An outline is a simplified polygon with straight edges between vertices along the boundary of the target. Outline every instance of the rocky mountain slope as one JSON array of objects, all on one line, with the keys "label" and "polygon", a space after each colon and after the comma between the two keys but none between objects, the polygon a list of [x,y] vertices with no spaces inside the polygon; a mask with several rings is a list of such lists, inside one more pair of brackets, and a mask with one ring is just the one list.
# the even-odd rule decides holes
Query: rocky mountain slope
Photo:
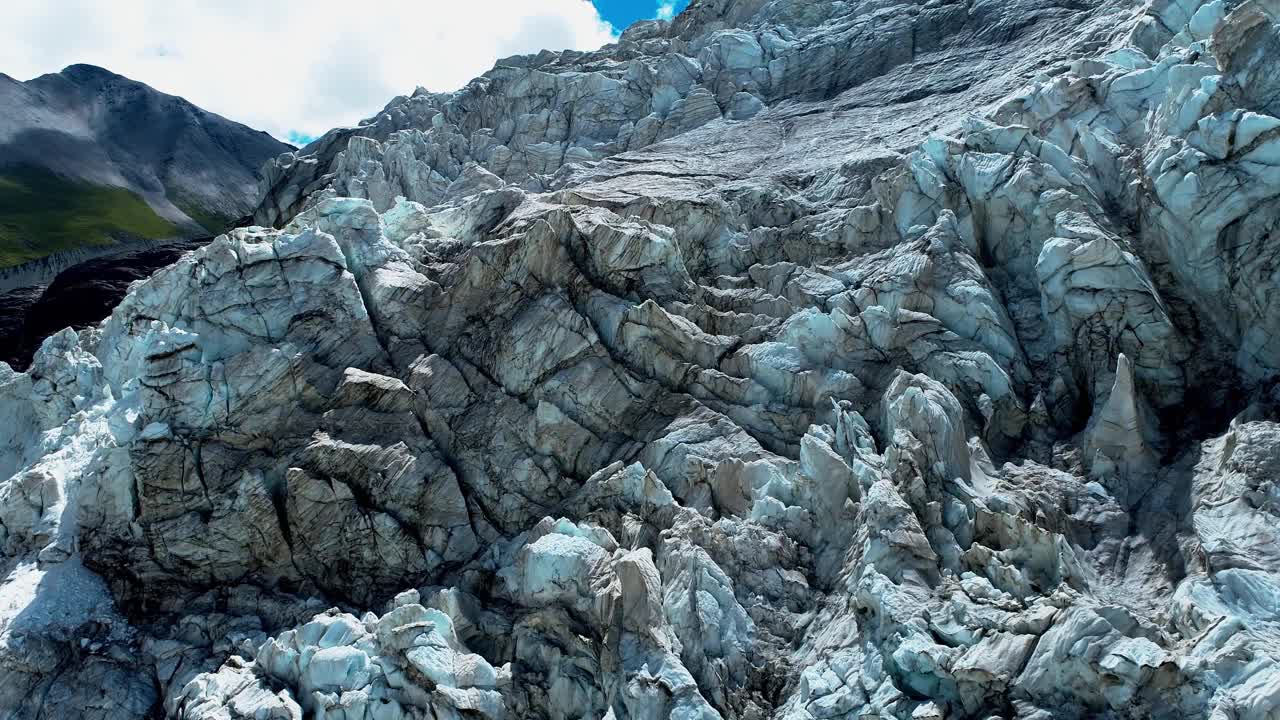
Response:
[{"label": "rocky mountain slope", "polygon": [[22,83],[0,73],[0,267],[33,260],[53,252],[124,239],[206,235],[219,232],[251,212],[259,200],[257,184],[263,163],[291,147],[267,135],[203,110],[178,97],[166,95],[142,84],[91,65],[77,65]]},{"label": "rocky mountain slope", "polygon": [[1280,718],[1280,428],[1275,380],[1280,364],[1280,5],[1274,0],[874,0],[697,0],[672,23],[639,24],[602,51],[510,58],[456,94],[401,97],[361,128],[333,132],[270,168],[258,226],[224,236],[136,286],[101,326],[48,339],[25,374],[0,369],[0,410],[11,433],[0,446],[0,516],[7,575],[0,593],[0,704],[9,717],[336,718],[1174,718]]}]

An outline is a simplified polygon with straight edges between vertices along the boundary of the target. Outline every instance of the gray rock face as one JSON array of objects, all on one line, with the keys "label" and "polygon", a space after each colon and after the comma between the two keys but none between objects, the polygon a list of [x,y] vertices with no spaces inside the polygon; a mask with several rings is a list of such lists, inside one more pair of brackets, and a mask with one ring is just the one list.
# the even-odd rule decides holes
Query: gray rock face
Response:
[{"label": "gray rock face", "polygon": [[[50,337],[26,374],[0,368],[0,538],[8,574],[0,588],[0,705],[10,717],[339,718],[1174,718],[1280,718],[1280,438],[1278,268],[1280,6],[1271,0],[1035,3],[944,3],[701,0],[671,23],[641,23],[602,51],[510,58],[457,94],[402,97],[363,127],[335,131],[271,169],[259,227],[235,230],[138,285],[100,327]],[[58,572],[89,588],[73,603],[42,579]]]},{"label": "gray rock face", "polygon": [[98,185],[127,188],[145,200],[157,214],[191,235],[208,235],[223,231],[228,224],[251,213],[259,200],[258,186],[262,164],[290,147],[266,134],[205,111],[182,99],[162,93],[140,83],[91,65],[72,65],[64,70],[21,83],[0,73],[0,167],[21,164],[46,169],[58,175]]}]

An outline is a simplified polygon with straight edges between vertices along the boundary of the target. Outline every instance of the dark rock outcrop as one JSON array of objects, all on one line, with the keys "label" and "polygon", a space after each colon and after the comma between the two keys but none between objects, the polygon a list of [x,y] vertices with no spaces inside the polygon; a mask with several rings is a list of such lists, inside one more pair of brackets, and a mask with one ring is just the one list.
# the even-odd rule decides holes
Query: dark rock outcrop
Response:
[{"label": "dark rock outcrop", "polygon": [[90,260],[73,266],[59,273],[49,284],[24,287],[0,295],[0,360],[19,370],[25,369],[44,339],[66,327],[83,328],[95,325],[108,316],[125,295],[133,282],[147,278],[156,270],[171,264],[182,255],[207,243],[209,239],[174,242]]}]

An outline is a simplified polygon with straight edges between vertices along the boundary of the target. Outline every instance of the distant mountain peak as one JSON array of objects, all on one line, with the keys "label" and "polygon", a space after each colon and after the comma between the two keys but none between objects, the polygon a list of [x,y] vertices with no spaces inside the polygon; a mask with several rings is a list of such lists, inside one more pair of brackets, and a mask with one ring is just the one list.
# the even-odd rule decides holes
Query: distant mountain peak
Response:
[{"label": "distant mountain peak", "polygon": [[128,79],[123,76],[96,65],[85,63],[77,63],[65,67],[61,72],[62,75],[71,78],[113,78]]},{"label": "distant mountain peak", "polygon": [[[86,197],[49,197],[47,192],[36,193],[50,202],[45,214],[34,217],[21,209],[30,203],[19,198],[0,199],[0,268],[89,244],[101,244],[126,239],[157,239],[152,234],[164,228],[165,237],[214,235],[251,212],[259,200],[258,180],[264,162],[293,148],[268,135],[204,110],[187,101],[93,64],[79,63],[26,82],[11,81],[0,86],[0,178],[18,173],[23,176],[0,187],[0,191],[15,192],[26,183]],[[132,201],[118,199],[147,216],[129,223],[81,216],[87,203],[107,215],[118,215],[119,204],[105,203],[104,190],[117,194],[121,189],[136,196]],[[88,222],[93,231],[59,231],[71,221],[77,228]],[[70,182],[60,183],[42,177],[42,170]],[[153,229],[139,238],[138,227]]]}]

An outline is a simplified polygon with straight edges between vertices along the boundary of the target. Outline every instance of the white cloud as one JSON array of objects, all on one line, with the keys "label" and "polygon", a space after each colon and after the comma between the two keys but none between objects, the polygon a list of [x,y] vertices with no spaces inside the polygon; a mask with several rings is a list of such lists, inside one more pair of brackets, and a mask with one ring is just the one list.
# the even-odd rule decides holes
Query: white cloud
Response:
[{"label": "white cloud", "polygon": [[434,91],[454,90],[491,67],[496,58],[548,48],[594,49],[614,39],[615,32],[587,0],[219,0],[6,0],[0,35],[0,71],[23,80],[79,62],[95,64],[185,98],[206,109],[286,138],[292,133],[318,135],[334,126],[352,124],[379,111],[390,98],[422,86]]},{"label": "white cloud", "polygon": [[674,0],[660,0],[658,3],[656,17],[663,20],[671,20],[675,14],[675,4]]}]

